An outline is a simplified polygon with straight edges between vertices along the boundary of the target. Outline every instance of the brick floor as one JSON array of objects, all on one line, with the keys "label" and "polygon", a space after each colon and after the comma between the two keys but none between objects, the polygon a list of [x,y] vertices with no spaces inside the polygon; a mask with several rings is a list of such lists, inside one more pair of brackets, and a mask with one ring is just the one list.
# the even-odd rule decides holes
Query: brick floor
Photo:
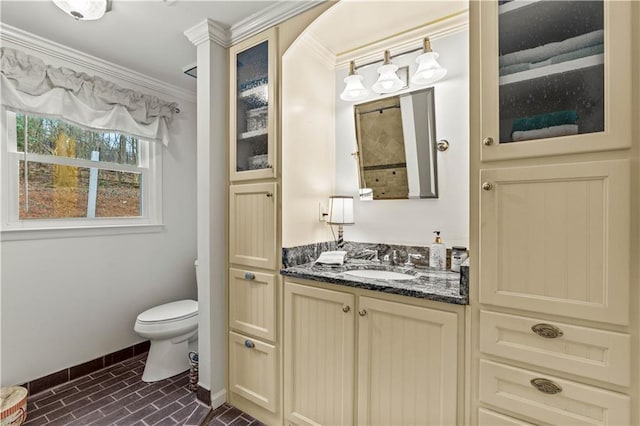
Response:
[{"label": "brick floor", "polygon": [[188,376],[187,372],[162,381],[149,384],[140,381],[147,353],[145,353],[53,388],[28,397],[26,426],[53,425],[75,425],[167,426],[173,425],[212,426],[264,426],[263,424],[234,407],[225,404],[212,410],[197,401],[194,393],[187,390]]}]

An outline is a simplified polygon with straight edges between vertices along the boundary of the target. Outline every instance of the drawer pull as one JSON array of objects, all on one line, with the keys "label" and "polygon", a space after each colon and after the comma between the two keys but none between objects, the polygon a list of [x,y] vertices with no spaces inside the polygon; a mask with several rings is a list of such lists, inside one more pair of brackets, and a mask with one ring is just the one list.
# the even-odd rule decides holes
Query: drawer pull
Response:
[{"label": "drawer pull", "polygon": [[254,280],[256,275],[250,272],[246,272],[244,276],[246,280]]},{"label": "drawer pull", "polygon": [[273,193],[269,192],[267,192],[266,195],[266,197],[270,198],[273,197]]},{"label": "drawer pull", "polygon": [[494,141],[493,138],[489,137],[484,137],[482,141],[483,145],[488,146],[489,146],[493,145]]},{"label": "drawer pull", "polygon": [[551,339],[556,338],[563,336],[562,330],[555,326],[549,324],[542,323],[532,326],[531,328],[533,332],[542,337]]},{"label": "drawer pull", "polygon": [[530,381],[531,385],[541,392],[547,394],[557,394],[562,392],[562,388],[557,384],[550,380],[542,378],[535,378]]},{"label": "drawer pull", "polygon": [[350,306],[348,305],[346,305],[342,307],[342,309],[344,313],[348,313],[350,310]]},{"label": "drawer pull", "polygon": [[489,182],[485,182],[483,183],[482,184],[482,189],[486,191],[490,191],[495,187]]},{"label": "drawer pull", "polygon": [[247,339],[244,343],[245,347],[250,348],[248,349],[253,349],[255,346],[254,342],[251,342],[253,341]]},{"label": "drawer pull", "polygon": [[359,311],[359,315],[364,317],[365,315],[366,317],[367,311],[364,309],[363,309]]}]

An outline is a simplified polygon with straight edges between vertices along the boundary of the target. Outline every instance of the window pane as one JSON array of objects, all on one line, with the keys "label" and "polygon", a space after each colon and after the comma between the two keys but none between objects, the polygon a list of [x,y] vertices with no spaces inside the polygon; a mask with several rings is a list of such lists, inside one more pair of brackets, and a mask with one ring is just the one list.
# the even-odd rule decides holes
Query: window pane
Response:
[{"label": "window pane", "polygon": [[141,175],[138,173],[120,172],[104,170],[99,170],[98,175],[96,217],[104,218],[109,217],[132,217],[141,216]]},{"label": "window pane", "polygon": [[[29,162],[26,190],[25,190],[24,161],[20,161],[19,174],[20,189],[19,196],[19,216],[20,220],[33,219],[82,218],[93,217],[105,218],[114,217],[141,217],[141,175],[137,173],[121,172]],[[92,169],[95,176],[92,183]]]},{"label": "window pane", "polygon": [[[28,116],[27,121],[28,143],[28,153],[51,155],[92,160],[92,153],[97,152],[98,160],[120,164],[137,165],[139,156],[139,143],[137,139],[131,136],[113,132],[99,132],[87,130],[56,119]],[[17,141],[18,150],[24,152],[25,115],[16,113]]]}]

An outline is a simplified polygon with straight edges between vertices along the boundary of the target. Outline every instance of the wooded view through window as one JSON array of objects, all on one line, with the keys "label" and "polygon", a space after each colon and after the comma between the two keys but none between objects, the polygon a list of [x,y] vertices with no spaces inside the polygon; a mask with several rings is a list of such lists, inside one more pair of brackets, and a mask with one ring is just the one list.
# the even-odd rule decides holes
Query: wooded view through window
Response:
[{"label": "wooded view through window", "polygon": [[134,137],[114,132],[98,132],[84,129],[60,120],[16,114],[16,148],[19,164],[17,169],[19,185],[19,219],[94,218],[138,217],[142,214],[143,182],[144,169],[140,167],[142,142]]}]

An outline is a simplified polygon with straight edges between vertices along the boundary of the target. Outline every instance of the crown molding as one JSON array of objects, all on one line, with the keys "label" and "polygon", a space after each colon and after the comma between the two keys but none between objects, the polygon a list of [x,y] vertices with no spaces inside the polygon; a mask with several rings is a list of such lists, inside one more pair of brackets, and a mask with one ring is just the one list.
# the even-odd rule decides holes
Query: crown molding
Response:
[{"label": "crown molding", "polygon": [[61,60],[66,63],[73,64],[100,74],[143,88],[151,90],[161,95],[165,95],[173,99],[182,99],[193,103],[196,102],[196,93],[179,87],[127,68],[85,53],[0,22],[0,42],[14,45]]},{"label": "crown molding", "polygon": [[431,41],[448,36],[461,31],[468,29],[469,25],[468,9],[427,23],[419,27],[410,29],[394,36],[373,42],[363,46],[336,54],[336,69],[348,68],[350,61],[356,61],[356,67],[360,63],[369,63],[378,60],[382,61],[382,54],[385,50],[389,50],[392,56],[414,49],[421,47],[424,37],[428,36]]},{"label": "crown molding", "polygon": [[230,46],[229,30],[210,19],[205,19],[205,20],[184,31],[183,34],[196,46],[207,41],[211,41],[216,43],[225,48]]},{"label": "crown molding", "polygon": [[233,45],[251,36],[280,23],[292,17],[302,13],[318,5],[323,3],[328,0],[305,0],[301,1],[278,2],[267,8],[246,18],[231,26],[228,39],[229,45]]},{"label": "crown molding", "polygon": [[298,42],[314,55],[316,57],[329,69],[334,69],[336,65],[336,56],[314,35],[310,32],[306,32],[295,42],[298,43]]}]

